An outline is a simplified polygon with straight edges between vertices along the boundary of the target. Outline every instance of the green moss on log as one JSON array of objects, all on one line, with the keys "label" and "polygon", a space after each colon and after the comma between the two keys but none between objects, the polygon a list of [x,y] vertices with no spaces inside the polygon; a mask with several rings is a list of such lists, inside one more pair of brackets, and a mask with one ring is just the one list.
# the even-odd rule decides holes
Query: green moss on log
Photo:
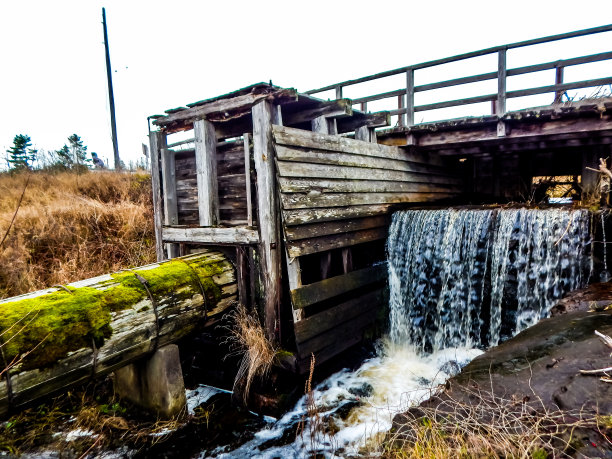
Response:
[{"label": "green moss on log", "polygon": [[[31,298],[0,303],[0,340],[3,344],[3,352],[7,363],[22,359],[20,368],[24,370],[48,366],[65,356],[70,352],[95,345],[100,348],[112,334],[111,313],[127,309],[148,298],[146,290],[138,278],[130,270],[111,274],[111,279],[99,283],[94,287],[68,287],[69,291],[61,290]],[[225,271],[230,263],[204,256],[189,260],[189,265],[180,259],[171,260],[153,268],[141,268],[134,271],[146,280],[153,297],[158,301],[181,301],[201,293],[196,273],[206,293],[207,301],[211,307],[217,304],[221,297],[221,290],[211,277]],[[137,312],[143,312],[147,309],[146,305]]]}]

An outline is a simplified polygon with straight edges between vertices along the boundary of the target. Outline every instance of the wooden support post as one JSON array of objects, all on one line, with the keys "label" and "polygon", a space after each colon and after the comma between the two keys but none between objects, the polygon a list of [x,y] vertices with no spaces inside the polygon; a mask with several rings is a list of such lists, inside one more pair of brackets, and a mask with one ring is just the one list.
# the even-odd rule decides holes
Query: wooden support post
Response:
[{"label": "wooden support post", "polygon": [[[564,66],[560,66],[555,68],[555,85],[558,85],[563,84],[564,76]],[[564,92],[565,91],[559,91],[555,92],[555,97],[553,103],[557,104],[561,103]]]},{"label": "wooden support post", "polygon": [[355,139],[367,142],[371,142],[376,143],[376,133],[375,129],[364,125],[359,127],[355,131]]},{"label": "wooden support post", "polygon": [[312,131],[321,133],[326,134],[334,135],[338,133],[337,128],[337,123],[335,118],[330,118],[326,116],[320,116],[314,119],[313,119],[311,123]]},{"label": "wooden support post", "polygon": [[410,127],[410,126],[414,125],[414,69],[408,69],[406,73],[406,126]]},{"label": "wooden support post", "polygon": [[335,98],[338,99],[342,99],[343,97],[343,90],[342,86],[336,86],[335,91]]},{"label": "wooden support post", "polygon": [[496,107],[496,113],[500,119],[498,122],[497,129],[497,136],[502,137],[506,136],[506,127],[504,121],[501,119],[506,112],[506,82],[507,76],[506,53],[506,49],[502,49],[498,51],[498,71],[497,75],[498,85],[497,99],[495,109]]},{"label": "wooden support post", "polygon": [[154,215],[154,221],[156,244],[156,249],[157,261],[162,261],[166,259],[164,251],[162,236],[162,224],[163,218],[161,188],[160,165],[160,150],[166,148],[166,136],[165,132],[155,131],[150,133],[149,137],[151,156],[151,167],[152,195]]},{"label": "wooden support post", "polygon": [[246,193],[247,215],[247,226],[253,226],[253,213],[252,198],[251,194],[252,190],[251,183],[251,136],[248,132],[243,135],[244,149],[245,175]]},{"label": "wooden support post", "polygon": [[264,289],[264,306],[265,326],[268,337],[275,342],[278,338],[280,299],[282,281],[281,276],[280,221],[274,160],[274,146],[272,136],[272,123],[276,116],[277,108],[267,101],[260,101],[252,107],[253,127],[253,144],[255,169],[257,174],[258,228],[260,236],[260,263]]},{"label": "wooden support post", "polygon": [[238,302],[245,306],[249,306],[247,291],[248,291],[247,285],[248,267],[248,258],[246,252],[248,249],[248,247],[240,246],[236,246],[236,270],[238,294]]},{"label": "wooden support post", "polygon": [[[168,226],[178,225],[178,208],[177,203],[176,178],[175,153],[167,148],[161,148],[162,177],[164,188],[164,194],[163,198],[164,204],[164,224]],[[166,247],[168,258],[174,258],[180,256],[180,249],[178,244],[168,243]]]},{"label": "wooden support post", "polygon": [[[298,288],[302,286],[301,272],[300,265],[299,257],[291,258],[286,252],[286,257],[289,287],[290,291]],[[296,309],[292,308],[293,317],[294,323],[295,323],[303,319],[304,311],[300,309]]]},{"label": "wooden support post", "polygon": [[202,119],[194,121],[195,148],[196,170],[197,177],[198,199],[199,222],[200,226],[215,226],[219,219],[217,163],[216,152],[216,137],[214,125],[209,121]]}]

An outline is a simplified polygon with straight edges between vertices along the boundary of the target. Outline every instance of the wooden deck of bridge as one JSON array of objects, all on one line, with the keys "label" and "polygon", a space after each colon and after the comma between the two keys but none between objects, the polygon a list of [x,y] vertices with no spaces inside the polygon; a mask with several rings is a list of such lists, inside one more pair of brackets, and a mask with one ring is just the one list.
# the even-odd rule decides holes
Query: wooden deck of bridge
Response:
[{"label": "wooden deck of bridge", "polygon": [[[360,341],[385,301],[386,279],[384,246],[391,211],[395,206],[465,200],[484,195],[496,199],[515,200],[529,193],[533,177],[547,175],[582,176],[581,187],[593,186],[597,174],[587,169],[612,153],[612,99],[604,97],[563,102],[565,90],[612,85],[612,77],[563,82],[564,67],[612,60],[612,51],[511,69],[506,68],[506,52],[511,49],[612,31],[612,25],[496,47],[339,83],[303,93],[262,83],[150,117],[159,129],[150,133],[158,257],[162,259],[213,245],[231,254],[237,268],[239,297],[243,303],[258,306],[270,338],[295,351],[294,370],[307,371],[311,354],[321,363]],[[497,71],[414,86],[415,71],[488,54],[498,54]],[[498,80],[498,93],[414,106],[415,93],[493,79]],[[493,114],[414,124],[414,112],[472,104],[491,100]],[[345,87],[405,73],[406,87],[350,100],[342,97]],[[506,92],[507,77],[553,69],[556,84]],[[551,106],[507,112],[506,99],[551,92]],[[396,99],[399,107],[373,113],[367,111],[369,102]],[[325,100],[312,96],[332,89],[334,100]]]}]

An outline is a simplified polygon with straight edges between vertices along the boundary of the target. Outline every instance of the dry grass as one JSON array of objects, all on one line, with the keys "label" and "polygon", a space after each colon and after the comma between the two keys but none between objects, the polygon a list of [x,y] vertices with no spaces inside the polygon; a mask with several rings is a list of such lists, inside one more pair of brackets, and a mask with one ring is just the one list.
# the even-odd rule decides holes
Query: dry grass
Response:
[{"label": "dry grass", "polygon": [[402,423],[394,428],[381,447],[383,457],[392,459],[425,458],[437,459],[456,458],[532,458],[536,459],[573,457],[576,448],[584,446],[577,432],[586,430],[600,438],[600,444],[591,444],[596,448],[611,448],[609,419],[593,413],[552,410],[545,407],[543,403],[528,404],[526,400],[505,399],[482,391],[475,391],[470,393],[471,403],[449,398],[434,407],[418,407],[405,414]]},{"label": "dry grass", "polygon": [[231,355],[243,355],[234,383],[233,391],[236,396],[240,396],[246,405],[252,381],[257,377],[264,378],[270,370],[274,361],[277,350],[268,339],[255,311],[249,312],[242,304],[238,304],[236,308],[229,315],[232,326],[228,327],[228,335],[226,342],[230,345]]},{"label": "dry grass", "polygon": [[[68,172],[54,174],[36,171],[32,173],[0,174],[0,238],[11,228],[0,250],[0,298],[12,296],[58,284],[63,284],[128,267],[141,265],[155,261],[155,255],[150,180],[147,174],[103,172],[79,174]],[[12,227],[11,222],[27,179],[28,184]]]}]

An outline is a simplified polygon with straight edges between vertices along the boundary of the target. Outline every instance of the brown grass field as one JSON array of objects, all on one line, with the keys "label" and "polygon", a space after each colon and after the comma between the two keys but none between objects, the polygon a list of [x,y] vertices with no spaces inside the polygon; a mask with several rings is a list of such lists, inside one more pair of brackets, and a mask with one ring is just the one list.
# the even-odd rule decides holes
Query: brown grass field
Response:
[{"label": "brown grass field", "polygon": [[0,173],[0,241],[5,240],[0,247],[0,299],[60,284],[64,284],[125,268],[147,264],[155,261],[155,243],[154,239],[150,176],[145,173],[87,172],[80,174],[69,172],[53,173],[36,171],[13,174]]}]

